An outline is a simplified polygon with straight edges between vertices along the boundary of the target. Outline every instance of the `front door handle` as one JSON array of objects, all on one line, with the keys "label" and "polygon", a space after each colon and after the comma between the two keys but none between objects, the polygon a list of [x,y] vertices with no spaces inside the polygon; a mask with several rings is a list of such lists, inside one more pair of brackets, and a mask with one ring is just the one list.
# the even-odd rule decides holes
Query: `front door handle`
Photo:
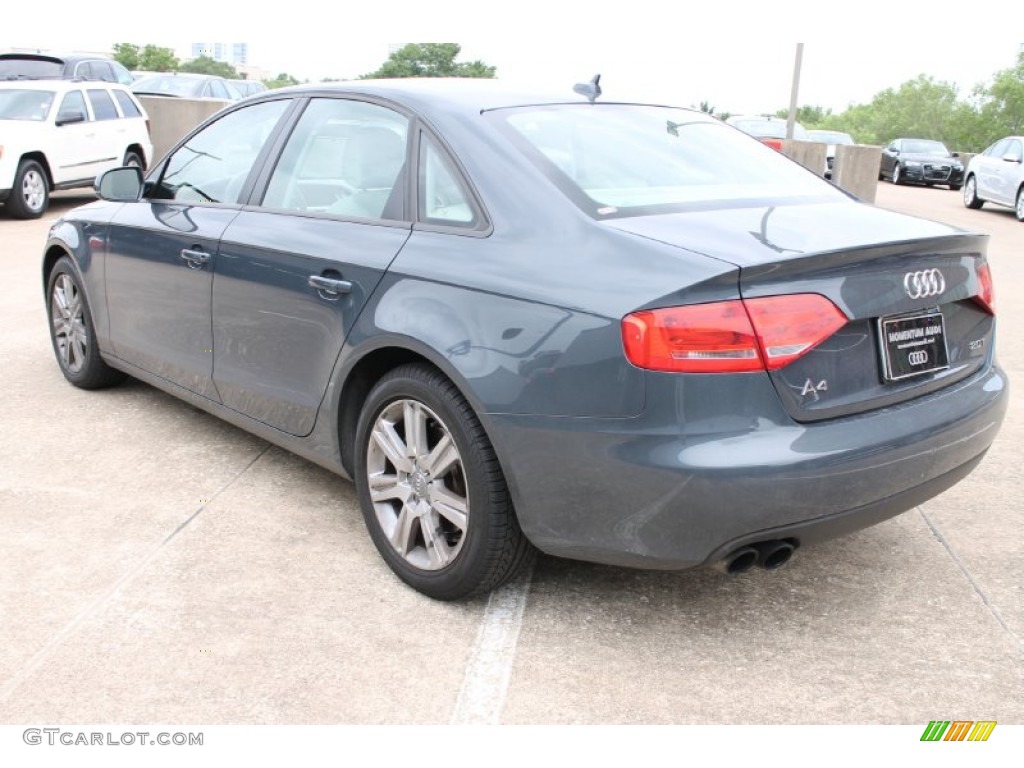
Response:
[{"label": "front door handle", "polygon": [[318,290],[321,297],[327,299],[337,299],[340,295],[350,293],[352,289],[352,283],[349,281],[331,278],[320,275],[311,275],[308,279],[308,285]]},{"label": "front door handle", "polygon": [[180,254],[180,257],[187,262],[187,266],[192,269],[201,269],[205,264],[209,262],[211,258],[211,254],[204,251],[189,249],[183,249]]}]

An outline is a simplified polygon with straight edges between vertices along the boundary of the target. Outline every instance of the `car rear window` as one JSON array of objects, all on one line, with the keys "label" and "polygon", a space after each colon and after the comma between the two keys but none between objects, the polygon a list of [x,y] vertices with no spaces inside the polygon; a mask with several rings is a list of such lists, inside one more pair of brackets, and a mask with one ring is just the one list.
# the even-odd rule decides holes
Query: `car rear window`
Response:
[{"label": "car rear window", "polygon": [[626,105],[560,105],[499,110],[490,113],[507,136],[579,206],[595,217],[639,215],[726,201],[807,198],[846,199],[838,190],[774,150],[751,140],[717,120],[694,112],[669,108]]},{"label": "car rear window", "polygon": [[0,58],[0,80],[9,79],[58,79],[63,76],[64,64],[58,61],[43,59],[9,57],[11,58]]},{"label": "car rear window", "polygon": [[183,97],[192,96],[196,89],[197,81],[190,78],[185,78],[171,75],[142,78],[134,82],[130,88],[137,93],[167,95]]},{"label": "car rear window", "polygon": [[21,89],[0,89],[0,119],[9,120],[41,121],[46,119],[53,101],[54,95],[52,91]]},{"label": "car rear window", "polygon": [[126,92],[114,90],[113,93],[120,107],[124,117],[140,117],[142,113],[130,96]]}]

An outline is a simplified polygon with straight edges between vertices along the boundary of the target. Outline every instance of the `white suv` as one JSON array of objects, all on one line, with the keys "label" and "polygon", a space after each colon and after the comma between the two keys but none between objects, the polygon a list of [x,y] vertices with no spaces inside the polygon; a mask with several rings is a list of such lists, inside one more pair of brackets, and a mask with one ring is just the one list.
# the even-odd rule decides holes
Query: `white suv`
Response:
[{"label": "white suv", "polygon": [[19,80],[0,82],[0,202],[6,202],[6,210],[15,218],[37,218],[47,210],[51,190],[92,186],[98,174],[120,165],[136,165],[144,170],[152,152],[147,115],[132,93],[121,85],[96,81]]}]

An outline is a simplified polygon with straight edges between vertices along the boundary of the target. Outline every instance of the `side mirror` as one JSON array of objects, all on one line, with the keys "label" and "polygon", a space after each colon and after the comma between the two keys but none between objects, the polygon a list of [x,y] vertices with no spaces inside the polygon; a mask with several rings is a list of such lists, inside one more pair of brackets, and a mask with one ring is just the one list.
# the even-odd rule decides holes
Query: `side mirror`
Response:
[{"label": "side mirror", "polygon": [[959,158],[960,157],[960,153],[955,151],[951,153],[951,157],[955,158]]},{"label": "side mirror", "polygon": [[142,171],[137,167],[122,167],[109,170],[101,174],[96,180],[94,187],[99,197],[104,200],[115,202],[133,202],[139,200],[143,185]]},{"label": "side mirror", "polygon": [[78,123],[87,121],[84,113],[78,110],[69,110],[69,111],[59,113],[54,125],[59,127],[68,124]]}]

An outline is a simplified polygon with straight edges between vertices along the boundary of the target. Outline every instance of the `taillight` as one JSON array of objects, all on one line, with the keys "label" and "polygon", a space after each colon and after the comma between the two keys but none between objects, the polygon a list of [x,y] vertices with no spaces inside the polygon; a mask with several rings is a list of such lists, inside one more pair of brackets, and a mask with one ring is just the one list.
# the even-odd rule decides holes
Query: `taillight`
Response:
[{"label": "taillight", "polygon": [[994,305],[994,287],[990,269],[988,263],[984,263],[979,266],[977,274],[979,285],[979,292],[975,299],[988,312],[993,315],[995,314]]},{"label": "taillight", "polygon": [[797,294],[675,307],[634,312],[622,320],[623,341],[627,359],[637,367],[653,370],[696,373],[725,373],[775,370],[793,362],[847,323],[847,317],[825,297],[815,294]]},{"label": "taillight", "polygon": [[782,152],[782,140],[773,138],[762,138],[761,141],[768,146],[778,151]]}]

